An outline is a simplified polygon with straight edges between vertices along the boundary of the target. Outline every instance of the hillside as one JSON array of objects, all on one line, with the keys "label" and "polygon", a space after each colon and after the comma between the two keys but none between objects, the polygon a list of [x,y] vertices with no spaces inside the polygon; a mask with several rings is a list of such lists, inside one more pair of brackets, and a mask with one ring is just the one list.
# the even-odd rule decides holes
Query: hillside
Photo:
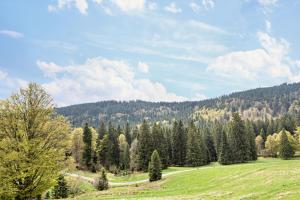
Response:
[{"label": "hillside", "polygon": [[240,112],[242,117],[254,120],[274,117],[275,118],[287,113],[298,113],[300,109],[300,83],[286,84],[270,87],[260,88],[234,93],[216,98],[199,101],[175,102],[158,102],[134,101],[104,101],[93,103],[78,104],[65,107],[57,108],[57,112],[69,118],[71,122],[74,126],[80,126],[87,121],[94,126],[98,126],[100,120],[123,124],[127,121],[133,124],[138,124],[144,119],[151,121],[170,121],[174,119],[180,119],[187,120],[192,118],[198,120],[212,120],[217,119],[224,120],[228,120],[232,112]]},{"label": "hillside", "polygon": [[271,158],[260,158],[259,160],[245,164],[239,164],[226,166],[222,166],[216,163],[207,166],[196,168],[192,170],[176,174],[163,178],[163,180],[157,182],[137,184],[129,186],[119,187],[114,187],[106,191],[96,191],[92,188],[84,194],[71,199],[86,200],[111,199],[215,199],[266,199],[299,199],[300,179],[299,171],[300,164],[299,159],[290,160],[289,161]]}]

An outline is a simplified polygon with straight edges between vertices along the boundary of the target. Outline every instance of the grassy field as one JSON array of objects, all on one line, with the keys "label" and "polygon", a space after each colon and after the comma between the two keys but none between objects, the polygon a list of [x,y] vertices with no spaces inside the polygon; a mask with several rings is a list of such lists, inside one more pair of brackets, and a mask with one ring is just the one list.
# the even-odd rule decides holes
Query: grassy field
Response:
[{"label": "grassy field", "polygon": [[192,171],[185,172],[167,177],[160,181],[152,183],[147,183],[138,185],[112,188],[106,191],[100,192],[96,191],[92,191],[77,197],[75,199],[89,200],[104,199],[192,199],[278,199],[300,199],[300,159],[289,160],[271,159],[272,158],[264,159],[262,158],[257,161],[245,164],[241,164],[226,166],[222,166],[215,164]]}]

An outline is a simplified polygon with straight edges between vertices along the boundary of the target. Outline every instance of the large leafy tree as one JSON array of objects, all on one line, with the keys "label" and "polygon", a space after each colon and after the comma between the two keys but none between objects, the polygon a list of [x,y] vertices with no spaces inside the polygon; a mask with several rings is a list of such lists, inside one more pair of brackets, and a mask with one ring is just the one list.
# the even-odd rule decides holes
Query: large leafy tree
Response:
[{"label": "large leafy tree", "polygon": [[45,92],[41,86],[31,83],[27,88],[21,89],[18,93],[13,95],[7,100],[1,101],[0,106],[0,196],[5,199],[32,199],[42,194],[55,184],[56,179],[63,168],[66,160],[65,153],[69,143],[70,127],[64,118],[55,114],[51,97]]},{"label": "large leafy tree", "polygon": [[126,140],[126,138],[124,134],[121,134],[118,139],[119,143],[120,154],[119,158],[120,156],[120,169],[125,170],[129,169],[130,165],[130,159],[129,146]]}]

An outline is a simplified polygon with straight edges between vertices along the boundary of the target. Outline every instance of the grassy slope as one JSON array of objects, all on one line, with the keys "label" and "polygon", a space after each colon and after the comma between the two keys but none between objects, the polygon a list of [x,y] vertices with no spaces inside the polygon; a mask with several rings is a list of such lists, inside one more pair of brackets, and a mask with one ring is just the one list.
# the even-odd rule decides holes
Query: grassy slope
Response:
[{"label": "grassy slope", "polygon": [[252,163],[224,166],[215,165],[208,167],[200,168],[194,171],[178,174],[168,177],[161,181],[153,183],[142,184],[137,187],[133,186],[113,188],[107,191],[101,192],[93,192],[77,197],[77,199],[87,199],[91,200],[98,199],[171,199],[300,199],[300,159],[286,161],[277,159],[260,159]]}]

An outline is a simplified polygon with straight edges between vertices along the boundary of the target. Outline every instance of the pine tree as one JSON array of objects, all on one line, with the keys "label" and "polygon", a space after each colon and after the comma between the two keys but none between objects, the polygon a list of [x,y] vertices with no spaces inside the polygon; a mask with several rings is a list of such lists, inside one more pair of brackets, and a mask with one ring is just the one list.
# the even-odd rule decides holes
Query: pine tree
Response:
[{"label": "pine tree", "polygon": [[83,155],[83,161],[85,165],[89,170],[92,164],[92,133],[87,123],[86,123],[84,128],[83,135],[84,148]]},{"label": "pine tree", "polygon": [[109,158],[108,160],[109,154],[109,147],[110,143],[109,141],[109,137],[108,133],[106,133],[103,138],[100,142],[98,153],[98,160],[99,160],[101,165],[107,169],[109,168]]},{"label": "pine tree", "polygon": [[281,139],[280,141],[279,152],[279,156],[283,159],[289,159],[293,157],[295,153],[293,148],[289,141],[285,130],[283,128],[282,133]]},{"label": "pine tree", "polygon": [[125,134],[126,140],[130,147],[132,141],[131,134],[130,124],[127,122],[125,128]]},{"label": "pine tree", "polygon": [[96,189],[100,191],[107,190],[109,187],[107,178],[105,169],[102,169],[101,171],[101,175],[96,181],[96,186],[95,184]]},{"label": "pine tree", "polygon": [[208,129],[209,128],[205,128],[204,132],[204,136],[205,144],[208,150],[208,155],[210,163],[211,162],[217,161],[217,155],[213,139],[211,134]]},{"label": "pine tree", "polygon": [[96,149],[100,149],[99,148],[101,141],[106,133],[106,128],[104,123],[103,120],[100,124],[100,126],[98,130],[98,136],[96,142]]},{"label": "pine tree", "polygon": [[257,152],[256,150],[255,137],[256,139],[252,123],[251,122],[247,120],[245,128],[246,130],[248,144],[249,152],[248,150],[249,154],[249,157],[248,155],[249,160],[257,160]]},{"label": "pine tree", "polygon": [[247,142],[247,138],[246,135],[244,122],[243,122],[238,113],[233,113],[232,116],[232,120],[230,124],[230,142],[232,149],[232,158],[234,162],[238,163],[247,161],[249,158],[248,159],[249,154],[249,150]]},{"label": "pine tree", "polygon": [[227,138],[225,131],[222,131],[221,144],[220,152],[219,155],[218,162],[223,165],[227,165],[232,163],[231,155],[231,151]]},{"label": "pine tree", "polygon": [[162,175],[161,161],[160,158],[159,154],[157,150],[154,150],[151,156],[151,160],[150,160],[148,169],[149,173],[149,181],[156,181],[161,179]]},{"label": "pine tree", "polygon": [[146,120],[144,120],[140,128],[139,136],[138,139],[139,143],[138,143],[139,161],[139,168],[144,171],[147,171],[148,167],[148,164],[150,160],[152,149],[152,138],[150,132],[150,128]]},{"label": "pine tree", "polygon": [[189,125],[188,129],[187,140],[187,147],[186,160],[186,164],[189,166],[200,166],[209,163],[209,158],[208,156],[209,154],[202,137],[201,137],[197,131],[195,126],[193,122],[192,121]]},{"label": "pine tree", "polygon": [[118,135],[119,135],[115,129],[111,122],[109,122],[108,135],[109,144],[108,147],[108,160],[109,166],[114,166],[118,167],[119,165],[119,152]]},{"label": "pine tree", "polygon": [[173,163],[176,165],[182,166],[185,164],[186,156],[186,145],[187,141],[186,134],[182,121],[180,120],[178,124],[175,120],[173,127]]},{"label": "pine tree", "polygon": [[217,153],[217,157],[219,157],[219,153],[221,148],[221,144],[222,132],[222,125],[218,122],[216,122],[214,127],[213,130],[214,141],[216,153]]},{"label": "pine tree", "polygon": [[63,175],[60,175],[57,180],[57,184],[54,186],[53,191],[53,196],[55,199],[66,198],[68,197],[69,191],[66,180],[65,179]]},{"label": "pine tree", "polygon": [[152,128],[152,137],[153,139],[152,144],[153,142],[153,146],[152,148],[157,150],[160,156],[162,164],[162,168],[165,169],[167,168],[168,164],[168,150],[167,141],[164,134],[163,130],[159,125],[155,123],[153,127]]},{"label": "pine tree", "polygon": [[261,135],[264,141],[264,145],[267,137],[267,135],[263,128],[260,130],[260,135]]},{"label": "pine tree", "polygon": [[172,144],[172,133],[170,129],[165,129],[165,136],[167,145],[168,161],[168,165],[171,165],[173,160]]}]

